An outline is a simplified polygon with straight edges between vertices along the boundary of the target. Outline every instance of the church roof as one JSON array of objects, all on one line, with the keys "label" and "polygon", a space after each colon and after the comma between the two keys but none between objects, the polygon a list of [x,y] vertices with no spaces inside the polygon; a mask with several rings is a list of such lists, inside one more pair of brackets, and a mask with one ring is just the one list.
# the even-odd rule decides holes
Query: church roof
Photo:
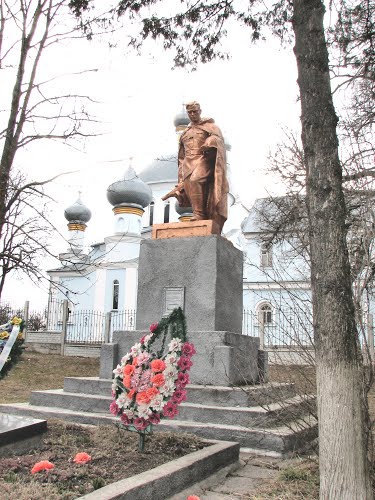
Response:
[{"label": "church roof", "polygon": [[265,231],[263,220],[261,214],[266,213],[270,216],[273,214],[276,214],[277,209],[277,205],[274,199],[267,197],[269,198],[260,198],[255,200],[254,204],[250,210],[249,214],[241,224],[241,228],[243,233],[256,233]]},{"label": "church roof", "polygon": [[147,184],[151,183],[155,183],[168,182],[177,183],[178,174],[178,170],[177,153],[176,154],[164,155],[156,159],[146,167],[143,171],[139,173],[139,178]]}]

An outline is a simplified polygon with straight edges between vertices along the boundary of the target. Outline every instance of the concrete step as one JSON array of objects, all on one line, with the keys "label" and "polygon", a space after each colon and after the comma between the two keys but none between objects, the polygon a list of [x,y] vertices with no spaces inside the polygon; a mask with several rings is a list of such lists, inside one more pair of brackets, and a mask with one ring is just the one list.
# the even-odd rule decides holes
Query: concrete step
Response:
[{"label": "concrete step", "polygon": [[[287,383],[269,384],[270,383],[252,386],[234,387],[212,386],[205,386],[189,384],[187,387],[188,393],[188,401],[195,404],[202,404],[233,407],[247,407],[268,405],[274,402],[290,398],[296,395],[294,384]],[[88,378],[86,377],[66,377],[64,381],[64,391],[72,393],[78,393],[107,396],[111,394],[111,389],[112,381],[108,379],[101,379],[97,377]]]},{"label": "concrete step", "polygon": [[[255,427],[275,425],[279,422],[286,422],[297,418],[307,411],[306,404],[313,402],[313,397],[308,398],[296,397],[280,402],[270,404],[265,407],[259,406],[248,408],[201,404],[187,402],[179,405],[179,413],[176,419],[197,422],[219,424],[234,424],[249,427]],[[29,403],[34,406],[50,406],[70,409],[76,411],[85,412],[108,413],[112,398],[108,396],[100,396],[88,394],[66,392],[65,390],[32,391]]]},{"label": "concrete step", "polygon": [[[289,426],[284,426],[268,428],[249,428],[238,425],[203,423],[187,421],[163,419],[160,425],[154,426],[154,431],[189,432],[208,439],[235,441],[240,443],[241,447],[250,450],[278,456],[287,456],[297,449],[300,449],[301,443],[311,442],[317,436],[317,424],[314,418],[309,416],[300,419]],[[25,415],[29,417],[47,419],[56,418],[79,423],[97,425],[101,424],[118,423],[119,419],[108,413],[84,412],[48,406],[35,406],[28,403],[13,403],[15,404],[0,405],[0,412],[16,415]]]}]

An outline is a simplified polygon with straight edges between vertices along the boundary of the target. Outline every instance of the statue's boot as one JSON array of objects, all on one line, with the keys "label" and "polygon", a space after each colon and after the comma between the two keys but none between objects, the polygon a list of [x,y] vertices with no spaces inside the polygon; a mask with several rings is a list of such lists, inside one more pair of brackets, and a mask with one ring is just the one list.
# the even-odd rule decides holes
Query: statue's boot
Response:
[{"label": "statue's boot", "polygon": [[194,192],[190,194],[191,203],[193,210],[193,217],[189,220],[194,221],[203,220],[207,219],[207,215],[205,209],[206,187],[206,183],[195,183]]}]

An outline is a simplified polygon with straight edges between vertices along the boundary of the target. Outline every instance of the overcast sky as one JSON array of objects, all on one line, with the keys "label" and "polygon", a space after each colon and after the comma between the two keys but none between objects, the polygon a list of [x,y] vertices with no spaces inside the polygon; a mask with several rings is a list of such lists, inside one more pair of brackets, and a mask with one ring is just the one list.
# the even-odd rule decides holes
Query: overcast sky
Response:
[{"label": "overcast sky", "polygon": [[[133,165],[138,173],[155,158],[175,151],[177,145],[173,122],[174,115],[181,110],[183,102],[194,100],[200,101],[204,116],[213,117],[232,146],[230,158],[234,189],[246,206],[250,207],[256,198],[278,190],[273,179],[265,175],[267,155],[281,137],[281,126],[298,130],[300,109],[297,99],[296,69],[292,49],[281,49],[275,41],[260,44],[250,48],[244,30],[235,30],[230,38],[231,60],[224,62],[213,62],[190,73],[184,70],[171,70],[172,57],[150,44],[141,56],[127,53],[120,47],[110,50],[105,40],[98,42],[79,41],[62,44],[46,55],[42,65],[41,78],[58,74],[66,76],[54,84],[66,92],[84,93],[97,102],[89,108],[100,122],[96,127],[103,135],[87,141],[76,150],[53,142],[35,143],[17,157],[17,164],[37,180],[71,170],[77,172],[61,178],[47,189],[56,201],[52,206],[51,218],[63,233],[67,234],[63,210],[77,199],[78,191],[82,191],[82,199],[93,213],[85,234],[86,242],[100,241],[113,230],[113,213],[106,197],[107,186],[120,178],[129,163],[129,158],[133,156]],[[3,299],[23,301],[31,295],[41,301],[45,292],[36,292],[24,282],[22,287],[8,282]],[[79,76],[68,76],[83,69],[98,70]],[[65,246],[56,251],[65,251]]]}]

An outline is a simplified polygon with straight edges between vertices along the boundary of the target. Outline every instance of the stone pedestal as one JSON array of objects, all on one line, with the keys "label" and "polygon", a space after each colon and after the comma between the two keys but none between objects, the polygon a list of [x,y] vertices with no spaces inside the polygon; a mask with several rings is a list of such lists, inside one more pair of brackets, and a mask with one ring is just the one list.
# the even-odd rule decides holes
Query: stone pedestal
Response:
[{"label": "stone pedestal", "polygon": [[197,352],[193,359],[194,364],[190,374],[191,383],[203,385],[230,386],[256,383],[260,380],[265,380],[267,360],[263,352],[259,350],[259,338],[241,335],[243,308],[242,304],[243,254],[227,240],[216,234],[204,237],[172,238],[146,240],[141,243],[139,267],[136,331],[114,332],[113,343],[102,346],[100,378],[110,378],[113,370],[120,360],[141,337],[148,332],[151,324],[159,321],[163,315],[167,315],[175,307],[181,306],[185,313],[188,332],[188,340],[194,344]]},{"label": "stone pedestal", "polygon": [[234,247],[231,242],[218,235],[200,237],[146,240],[141,243],[139,262],[137,310],[136,330],[148,330],[149,325],[156,322],[174,306],[165,303],[169,291],[180,291],[183,296],[182,308],[185,314],[189,331],[227,331],[237,333],[242,332],[243,296],[243,253]]}]

